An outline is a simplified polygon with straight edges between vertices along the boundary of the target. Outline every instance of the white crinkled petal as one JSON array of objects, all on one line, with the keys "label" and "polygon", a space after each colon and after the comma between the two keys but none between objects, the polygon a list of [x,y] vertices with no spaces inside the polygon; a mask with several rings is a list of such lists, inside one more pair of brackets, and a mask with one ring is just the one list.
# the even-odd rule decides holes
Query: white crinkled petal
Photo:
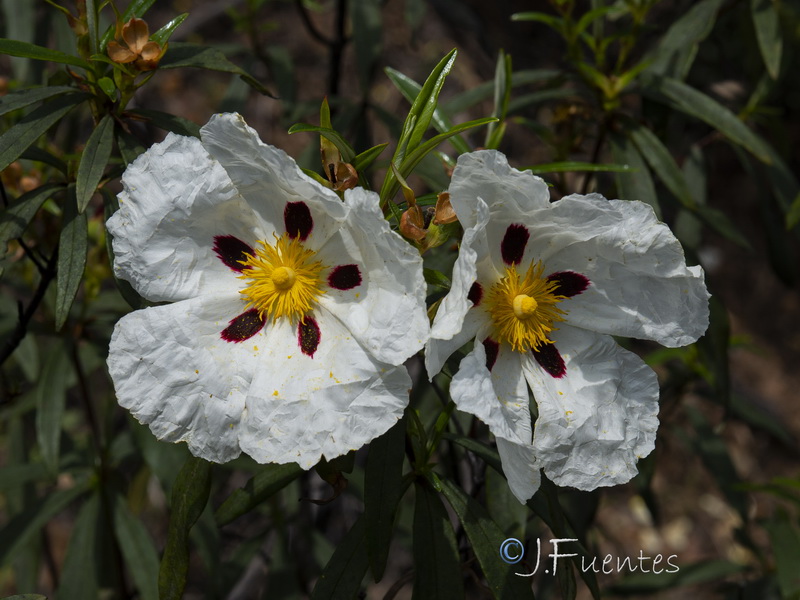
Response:
[{"label": "white crinkled petal", "polygon": [[438,339],[431,337],[425,347],[425,367],[430,381],[441,370],[443,365],[451,355],[469,341],[474,338],[479,330],[486,330],[490,322],[488,316],[485,311],[475,308],[468,312],[462,320],[460,330],[454,335],[448,339]]},{"label": "white crinkled petal", "polygon": [[609,336],[563,325],[554,335],[555,345],[566,363],[566,375],[556,379],[543,370],[529,354],[523,362],[523,369],[537,401],[539,415],[534,428],[533,445],[536,456],[548,477],[558,484],[588,490],[627,482],[637,473],[636,462],[653,450],[658,422],[658,402],[659,388],[656,375],[638,356],[622,348]]},{"label": "white crinkled petal", "polygon": [[482,342],[476,339],[475,347],[460,363],[459,370],[451,381],[450,394],[459,410],[473,414],[485,423],[496,437],[519,443],[530,443],[531,435],[531,421],[527,388],[520,364],[520,355],[502,346],[491,372],[486,368],[486,353]]},{"label": "white crinkled petal", "polygon": [[322,309],[313,313],[320,330],[320,343],[312,358],[302,353],[298,344],[296,329],[285,318],[266,328],[265,352],[261,356],[261,363],[246,400],[246,411],[240,441],[242,449],[259,462],[296,463],[307,470],[323,457],[330,459],[361,447],[382,434],[400,419],[408,402],[411,380],[404,366],[394,366],[377,361],[359,345],[337,319]]},{"label": "white crinkled petal", "polygon": [[152,301],[174,301],[194,297],[202,293],[212,293],[228,290],[237,285],[235,272],[225,265],[213,251],[215,235],[234,235],[248,243],[253,243],[260,221],[238,194],[222,167],[211,159],[197,139],[169,134],[164,142],[153,146],[130,165],[122,178],[124,191],[119,195],[120,209],[107,221],[107,227],[113,238],[114,266],[117,276],[130,282],[139,294]]},{"label": "white crinkled petal", "polygon": [[[465,317],[473,305],[467,297],[471,287],[477,278],[477,262],[487,255],[487,244],[484,230],[489,218],[488,206],[480,199],[476,199],[477,221],[473,226],[466,228],[459,249],[459,253],[453,268],[450,292],[442,299],[431,329],[431,338],[446,340],[456,335],[461,329]],[[434,374],[429,372],[430,377]]]},{"label": "white crinkled petal", "polygon": [[391,230],[380,209],[377,194],[358,188],[345,192],[345,202],[350,211],[349,218],[319,251],[319,257],[330,267],[340,264],[356,263],[361,271],[362,284],[352,289],[341,291],[328,287],[318,303],[342,322],[353,337],[378,360],[395,365],[400,364],[423,347],[429,336],[429,322],[425,305],[426,287],[422,270],[422,259],[417,250]]},{"label": "white crinkled petal", "polygon": [[544,260],[546,273],[568,270],[579,272],[589,278],[591,284],[586,291],[565,301],[562,306],[569,311],[568,322],[573,325],[607,334],[654,340],[671,348],[695,342],[707,329],[709,316],[708,295],[701,266],[687,267],[681,245],[666,225],[658,221],[651,207],[638,201],[607,200],[596,194],[589,196],[568,196],[554,203],[550,208],[536,212],[530,224],[531,239],[527,247],[523,264],[531,260]]},{"label": "white crinkled petal", "polygon": [[449,186],[450,199],[459,220],[465,229],[474,227],[478,220],[478,197],[489,206],[492,222],[506,222],[506,226],[512,222],[519,222],[532,210],[546,207],[549,203],[550,194],[546,183],[540,178],[528,172],[522,172],[510,167],[504,154],[494,150],[485,150],[462,154],[459,158]]},{"label": "white crinkled petal", "polygon": [[235,113],[215,114],[201,130],[202,145],[223,166],[238,191],[251,207],[269,226],[264,234],[271,236],[273,227],[279,236],[286,231],[284,221],[284,210],[288,202],[303,202],[308,206],[315,223],[305,246],[316,251],[341,225],[347,214],[347,209],[336,194],[305,175],[293,159],[281,150],[261,141],[256,131],[247,125],[242,117]]},{"label": "white crinkled petal", "polygon": [[502,438],[496,438],[497,447],[501,460],[502,466],[510,488],[515,497],[523,504],[534,495],[539,488],[541,481],[540,464],[536,459],[535,450],[531,444],[521,444],[508,441]]},{"label": "white crinkled petal", "polygon": [[194,455],[216,462],[225,462],[240,455],[239,436],[246,395],[254,375],[260,368],[264,350],[263,333],[237,344],[221,340],[220,333],[240,311],[241,299],[234,293],[202,297],[137,311],[124,316],[115,327],[109,349],[108,366],[120,405],[128,409],[141,422],[148,425],[158,439],[173,442],[185,441]]}]

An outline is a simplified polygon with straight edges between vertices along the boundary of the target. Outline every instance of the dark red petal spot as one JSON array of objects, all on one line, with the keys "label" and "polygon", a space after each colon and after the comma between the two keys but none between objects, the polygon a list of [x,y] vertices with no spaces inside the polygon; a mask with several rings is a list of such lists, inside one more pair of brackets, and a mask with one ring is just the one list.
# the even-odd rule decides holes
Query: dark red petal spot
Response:
[{"label": "dark red petal spot", "polygon": [[255,309],[250,309],[230,321],[228,327],[221,332],[221,336],[225,341],[237,343],[244,341],[253,336],[261,330],[265,324],[265,320],[259,315],[259,311]]},{"label": "dark red petal spot", "polygon": [[590,283],[589,279],[583,275],[572,271],[564,271],[550,274],[547,278],[548,283],[554,281],[558,284],[553,291],[554,294],[568,297],[572,297],[581,293],[587,289]]},{"label": "dark red petal spot", "polygon": [[332,270],[328,277],[328,284],[333,288],[340,290],[349,290],[361,284],[362,280],[361,274],[359,268],[356,264],[349,264],[347,265],[339,265]]},{"label": "dark red petal spot", "polygon": [[313,318],[306,316],[300,322],[298,326],[298,343],[303,354],[313,358],[313,356],[317,349],[320,342],[320,329],[316,322]]},{"label": "dark red petal spot", "polygon": [[566,366],[562,357],[553,343],[541,344],[538,348],[532,349],[533,356],[542,368],[555,378],[560,378],[564,376],[566,372]]},{"label": "dark red petal spot", "polygon": [[228,235],[219,235],[214,237],[214,244],[213,249],[222,262],[230,268],[238,272],[243,271],[243,266],[240,261],[247,261],[247,255],[255,255],[253,249],[246,243],[234,236]]},{"label": "dark red petal spot", "polygon": [[313,220],[310,210],[305,202],[299,201],[287,203],[284,212],[284,218],[286,230],[290,238],[295,238],[299,237],[304,242],[313,229]]},{"label": "dark red petal spot", "polygon": [[497,359],[499,351],[499,343],[495,341],[490,338],[486,338],[483,342],[484,347],[486,354],[486,366],[489,371],[491,371]]},{"label": "dark red petal spot", "polygon": [[524,225],[518,224],[511,224],[507,229],[501,244],[501,256],[505,263],[510,264],[519,264],[522,260],[526,246],[530,236],[528,230]]},{"label": "dark red petal spot", "polygon": [[479,305],[483,295],[483,291],[482,287],[478,282],[474,282],[471,287],[468,293],[467,297],[475,307]]}]

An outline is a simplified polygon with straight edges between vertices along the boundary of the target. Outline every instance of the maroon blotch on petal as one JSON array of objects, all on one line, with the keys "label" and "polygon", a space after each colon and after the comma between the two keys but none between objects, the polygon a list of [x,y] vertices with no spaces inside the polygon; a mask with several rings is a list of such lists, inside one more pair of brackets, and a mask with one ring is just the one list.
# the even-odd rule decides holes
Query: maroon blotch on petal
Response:
[{"label": "maroon blotch on petal", "polygon": [[581,293],[587,289],[590,284],[590,280],[583,275],[572,271],[563,271],[550,274],[547,278],[548,282],[554,281],[558,284],[552,293],[568,297],[572,297]]},{"label": "maroon blotch on petal", "polygon": [[284,212],[284,219],[286,230],[290,238],[298,238],[304,242],[313,229],[313,219],[310,210],[305,202],[300,201],[287,203]]},{"label": "maroon blotch on petal", "polygon": [[265,319],[260,316],[258,309],[250,309],[230,321],[228,327],[221,332],[221,336],[225,341],[238,343],[246,340],[258,333],[263,327],[265,323]]},{"label": "maroon blotch on petal", "polygon": [[321,336],[319,327],[313,318],[307,316],[300,320],[298,327],[298,343],[303,354],[313,358],[313,356],[319,345]]},{"label": "maroon blotch on petal", "polygon": [[359,267],[355,264],[349,264],[345,265],[339,265],[332,270],[328,277],[328,284],[333,288],[340,290],[349,290],[361,284],[362,279]]},{"label": "maroon blotch on petal", "polygon": [[564,376],[566,372],[566,366],[562,357],[553,343],[541,344],[538,348],[532,349],[533,356],[542,368],[555,378],[560,378]]},{"label": "maroon blotch on petal", "polygon": [[486,354],[486,366],[489,371],[491,371],[497,359],[499,351],[499,343],[495,341],[490,338],[486,338],[483,342],[484,347]]},{"label": "maroon blotch on petal", "polygon": [[483,295],[483,291],[482,287],[478,282],[474,282],[470,288],[469,293],[468,291],[467,299],[471,301],[475,307],[479,305]]},{"label": "maroon blotch on petal", "polygon": [[528,229],[523,224],[511,224],[507,229],[501,244],[501,254],[503,261],[507,264],[519,264],[522,260],[527,243],[530,237]]},{"label": "maroon blotch on petal", "polygon": [[219,235],[214,237],[214,243],[213,250],[224,264],[233,270],[240,272],[244,269],[240,261],[246,261],[248,253],[251,256],[255,254],[252,248],[246,243],[234,236],[228,235]]}]

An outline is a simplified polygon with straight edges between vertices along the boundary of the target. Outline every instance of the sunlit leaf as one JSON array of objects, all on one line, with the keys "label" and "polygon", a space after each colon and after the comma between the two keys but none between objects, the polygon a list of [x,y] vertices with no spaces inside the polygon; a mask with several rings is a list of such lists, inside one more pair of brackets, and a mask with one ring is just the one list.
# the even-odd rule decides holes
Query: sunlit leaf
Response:
[{"label": "sunlit leaf", "polygon": [[355,170],[360,173],[370,167],[377,158],[385,149],[389,144],[389,142],[377,145],[355,156],[352,164]]},{"label": "sunlit leaf", "polygon": [[156,42],[163,47],[166,42],[167,42],[174,32],[186,19],[189,15],[189,13],[182,13],[172,19],[157,31],[151,35],[151,40]]},{"label": "sunlit leaf", "polygon": [[291,134],[301,132],[313,132],[318,133],[323,136],[328,140],[334,143],[341,154],[343,162],[352,163],[355,157],[355,151],[338,132],[330,128],[316,126],[305,123],[299,123],[292,126],[287,132]]}]

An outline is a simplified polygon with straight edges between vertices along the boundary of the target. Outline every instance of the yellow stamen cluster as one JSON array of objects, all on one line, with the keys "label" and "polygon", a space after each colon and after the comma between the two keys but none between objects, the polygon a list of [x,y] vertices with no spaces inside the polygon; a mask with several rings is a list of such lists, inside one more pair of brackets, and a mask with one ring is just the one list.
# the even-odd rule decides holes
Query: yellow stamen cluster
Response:
[{"label": "yellow stamen cluster", "polygon": [[262,318],[276,319],[282,317],[289,317],[294,323],[308,313],[320,295],[324,293],[321,284],[320,273],[325,268],[321,261],[314,261],[316,252],[304,248],[300,240],[283,234],[273,246],[263,241],[258,242],[259,246],[255,250],[255,256],[247,255],[247,260],[242,262],[244,268],[239,278],[248,281],[247,285],[240,292],[248,301],[247,307],[257,309]]},{"label": "yellow stamen cluster", "polygon": [[507,267],[505,276],[492,286],[487,295],[483,305],[488,312],[494,324],[493,338],[500,343],[508,343],[516,352],[526,352],[552,342],[548,337],[549,333],[555,330],[552,323],[564,320],[565,311],[556,305],[567,297],[553,293],[558,285],[556,281],[548,281],[542,277],[544,267],[540,261],[531,263],[523,279],[514,266]]}]

